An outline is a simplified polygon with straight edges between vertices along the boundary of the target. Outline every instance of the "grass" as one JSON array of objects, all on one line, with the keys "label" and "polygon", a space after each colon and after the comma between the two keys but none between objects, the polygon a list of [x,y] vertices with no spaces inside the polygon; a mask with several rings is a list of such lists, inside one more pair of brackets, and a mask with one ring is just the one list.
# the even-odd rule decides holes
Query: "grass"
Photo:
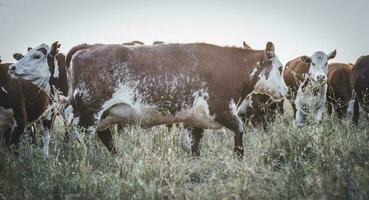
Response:
[{"label": "grass", "polygon": [[279,116],[268,133],[253,133],[249,131],[244,136],[245,157],[240,161],[233,155],[233,134],[228,131],[207,131],[202,142],[202,155],[198,158],[193,158],[181,149],[179,142],[179,129],[175,128],[169,131],[166,127],[157,127],[147,130],[136,127],[129,127],[115,135],[119,155],[111,156],[96,137],[85,135],[81,143],[63,143],[64,128],[57,126],[53,132],[50,147],[50,155],[48,159],[43,158],[41,147],[30,147],[25,141],[19,150],[20,154],[17,158],[5,150],[0,151],[0,199],[369,199],[369,142],[367,130],[368,122],[363,122],[357,127],[352,127],[350,121],[340,121],[333,117],[326,118],[321,124],[316,124],[309,118],[307,123],[300,128],[294,128],[291,116]]}]

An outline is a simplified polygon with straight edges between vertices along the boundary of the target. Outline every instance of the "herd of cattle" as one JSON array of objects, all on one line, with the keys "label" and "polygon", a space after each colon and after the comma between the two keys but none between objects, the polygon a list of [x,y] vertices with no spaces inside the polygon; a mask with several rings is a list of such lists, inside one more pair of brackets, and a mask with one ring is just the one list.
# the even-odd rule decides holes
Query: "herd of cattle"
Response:
[{"label": "herd of cattle", "polygon": [[[152,45],[145,45],[137,40],[129,43],[119,44],[83,44],[73,47],[66,56],[58,52],[60,45],[56,42],[50,46],[43,44],[34,48],[28,48],[28,52],[24,55],[17,53],[13,55],[17,63],[0,63],[0,135],[4,136],[6,146],[18,148],[21,136],[32,134],[31,124],[40,121],[44,155],[48,156],[50,134],[56,114],[60,113],[68,125],[79,125],[89,132],[96,133],[103,143],[113,154],[116,150],[110,128],[113,124],[128,125],[137,125],[147,128],[163,124],[184,123],[183,131],[191,137],[190,149],[193,155],[200,155],[199,144],[205,129],[220,129],[224,127],[234,132],[234,151],[238,156],[243,156],[243,147],[242,136],[245,131],[245,122],[257,128],[267,129],[269,123],[273,122],[276,114],[284,112],[283,103],[287,100],[291,103],[294,113],[296,127],[303,126],[306,111],[312,112],[317,122],[321,121],[326,113],[331,114],[334,110],[339,118],[344,118],[347,113],[353,113],[353,122],[357,125],[360,105],[365,112],[369,112],[367,91],[369,87],[369,56],[361,56],[355,64],[327,63],[336,57],[336,50],[329,53],[318,51],[309,56],[302,56],[288,62],[284,67],[276,55],[274,44],[269,41],[263,50],[254,50],[244,42],[243,48],[233,47],[223,47],[202,43],[180,44],[166,44],[162,42],[156,42]],[[61,113],[49,108],[56,93],[61,95],[59,99],[63,109]]]}]

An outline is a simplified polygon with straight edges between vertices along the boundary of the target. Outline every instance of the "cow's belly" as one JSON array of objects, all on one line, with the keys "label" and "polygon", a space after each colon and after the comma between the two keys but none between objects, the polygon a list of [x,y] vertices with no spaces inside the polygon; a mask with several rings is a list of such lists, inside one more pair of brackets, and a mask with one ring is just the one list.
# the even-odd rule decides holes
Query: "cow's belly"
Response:
[{"label": "cow's belly", "polygon": [[95,116],[98,123],[98,131],[104,130],[112,124],[122,124],[138,125],[147,128],[158,125],[174,123],[184,123],[190,126],[201,128],[219,129],[223,126],[215,121],[213,116],[209,113],[209,107],[207,102],[208,96],[207,92],[201,91],[195,91],[192,95],[193,102],[179,102],[185,99],[192,99],[187,97],[172,99],[168,104],[170,105],[183,104],[182,108],[169,112],[168,113],[168,108],[162,106],[162,102],[146,102],[145,100],[138,98],[142,94],[138,94],[129,88],[127,87],[122,87],[113,94],[111,99],[107,100],[103,105],[101,110]]}]

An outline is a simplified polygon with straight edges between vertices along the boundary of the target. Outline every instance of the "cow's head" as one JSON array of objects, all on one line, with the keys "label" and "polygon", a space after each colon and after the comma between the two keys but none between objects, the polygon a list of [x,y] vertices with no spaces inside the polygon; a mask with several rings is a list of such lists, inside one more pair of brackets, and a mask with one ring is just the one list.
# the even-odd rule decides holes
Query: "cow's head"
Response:
[{"label": "cow's head", "polygon": [[288,89],[286,85],[282,76],[283,65],[275,54],[275,48],[273,42],[268,42],[265,49],[264,54],[254,70],[250,77],[257,79],[254,89],[254,93],[259,93],[266,94],[270,96],[274,99],[280,99],[284,97],[287,93]]},{"label": "cow's head", "polygon": [[311,57],[306,56],[302,56],[300,59],[306,63],[310,64],[309,71],[309,76],[314,82],[319,83],[321,84],[326,82],[327,80],[328,64],[328,60],[335,58],[336,54],[336,50],[333,51],[327,55],[326,53],[319,51],[315,52]]},{"label": "cow's head", "polygon": [[31,82],[47,92],[51,91],[50,90],[49,80],[51,75],[50,71],[54,71],[53,67],[55,67],[54,63],[56,55],[60,46],[56,41],[50,48],[47,44],[42,44],[37,47],[33,48],[28,48],[28,52],[24,55],[17,53],[12,56],[18,61],[16,63],[10,66],[9,70],[10,74],[12,74],[18,77],[31,81]]}]

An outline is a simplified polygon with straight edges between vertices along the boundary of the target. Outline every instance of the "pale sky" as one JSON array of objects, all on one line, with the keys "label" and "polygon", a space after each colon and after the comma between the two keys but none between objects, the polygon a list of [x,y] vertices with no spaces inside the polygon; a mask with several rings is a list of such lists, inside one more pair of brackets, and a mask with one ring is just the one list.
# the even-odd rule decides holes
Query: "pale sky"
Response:
[{"label": "pale sky", "polygon": [[15,62],[12,58],[13,53],[18,52],[25,53],[28,46],[35,47],[42,43],[50,44],[55,41],[62,43],[61,52],[67,53],[70,48],[81,43],[120,43],[139,40],[149,44],[156,40],[181,43],[194,42],[205,42],[218,45],[241,46],[244,40],[252,47],[256,49],[264,49],[267,41],[272,41],[275,45],[277,54],[284,64],[295,57],[302,55],[312,55],[313,51],[322,50],[328,53],[337,48],[337,58],[333,61],[355,62],[358,57],[365,54],[369,54],[369,0],[276,0],[272,1],[260,0],[226,0],[222,1],[216,0],[195,1],[189,0],[161,0],[157,1],[141,0],[55,0],[0,0],[0,57],[7,62]]}]

